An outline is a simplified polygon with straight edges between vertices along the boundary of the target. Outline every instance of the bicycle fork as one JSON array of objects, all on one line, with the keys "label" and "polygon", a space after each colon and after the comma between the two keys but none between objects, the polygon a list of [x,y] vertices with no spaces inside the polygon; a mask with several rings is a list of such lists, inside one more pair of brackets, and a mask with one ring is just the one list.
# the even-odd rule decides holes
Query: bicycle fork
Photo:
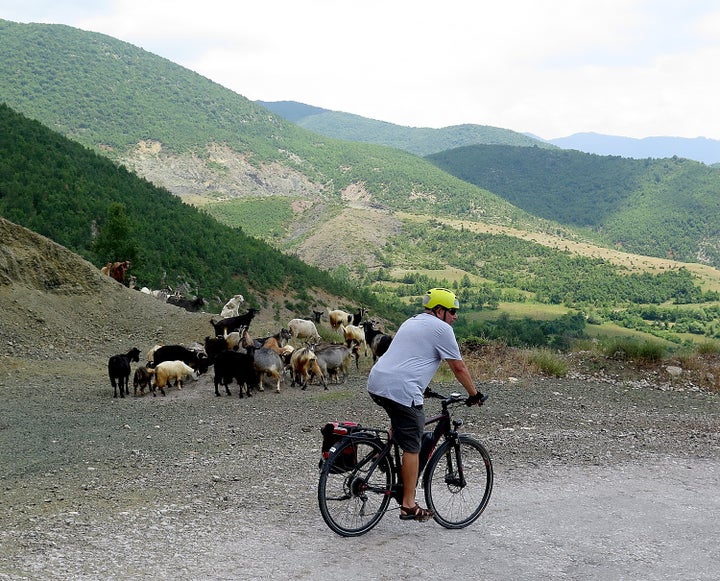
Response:
[{"label": "bicycle fork", "polygon": [[445,452],[446,464],[445,483],[450,486],[460,489],[466,487],[466,480],[464,476],[464,471],[462,463],[460,448],[459,437],[455,433],[452,438],[452,442]]}]

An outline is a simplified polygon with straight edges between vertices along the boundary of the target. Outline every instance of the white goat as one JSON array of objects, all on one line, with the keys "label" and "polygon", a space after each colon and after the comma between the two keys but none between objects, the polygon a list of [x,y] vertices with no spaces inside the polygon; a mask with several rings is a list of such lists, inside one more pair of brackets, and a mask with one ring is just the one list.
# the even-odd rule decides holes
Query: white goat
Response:
[{"label": "white goat", "polygon": [[336,331],[340,330],[341,325],[347,325],[352,324],[353,320],[353,315],[345,311],[339,309],[331,310],[328,308],[329,319],[331,327]]},{"label": "white goat", "polygon": [[365,329],[361,326],[350,325],[344,326],[341,325],[340,329],[344,337],[344,340],[347,347],[352,348],[352,343],[356,342],[359,347],[363,347],[365,356],[368,356],[367,341],[366,343]]},{"label": "white goat", "polygon": [[155,377],[155,386],[160,389],[162,395],[165,395],[164,387],[169,386],[172,381],[177,381],[178,389],[182,389],[183,379],[188,376],[197,379],[198,375],[196,371],[184,362],[179,360],[165,361],[158,364],[153,370]]},{"label": "white goat", "polygon": [[314,323],[309,320],[296,318],[291,320],[288,324],[288,328],[290,331],[292,337],[300,339],[305,338],[314,341],[319,341],[321,338]]}]

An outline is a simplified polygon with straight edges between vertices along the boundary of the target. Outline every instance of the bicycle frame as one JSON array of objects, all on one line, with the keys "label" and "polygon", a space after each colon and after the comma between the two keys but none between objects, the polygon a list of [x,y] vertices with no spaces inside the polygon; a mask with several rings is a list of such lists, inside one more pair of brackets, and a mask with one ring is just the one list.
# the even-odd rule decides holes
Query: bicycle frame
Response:
[{"label": "bicycle frame", "polygon": [[[442,411],[436,415],[426,420],[424,424],[427,427],[436,424],[432,431],[425,431],[422,438],[419,459],[418,482],[420,482],[426,465],[433,452],[442,438],[454,440],[458,437],[457,429],[463,424],[463,420],[452,420],[449,408],[452,403],[456,403],[460,400],[453,401],[449,398],[444,398],[442,404]],[[381,453],[373,461],[373,465],[369,471],[370,473],[374,471],[383,458],[389,455],[391,459],[391,470],[393,474],[391,490],[386,492],[393,495],[399,504],[402,504],[403,485],[400,470],[402,458],[399,446],[388,431],[368,428],[345,437],[351,439],[365,437],[367,433],[386,434],[388,438]],[[448,457],[448,462],[455,462],[457,466],[457,472],[460,476],[455,484],[463,487],[465,483],[459,451],[454,447],[449,447],[448,451],[456,450],[455,458]]]}]

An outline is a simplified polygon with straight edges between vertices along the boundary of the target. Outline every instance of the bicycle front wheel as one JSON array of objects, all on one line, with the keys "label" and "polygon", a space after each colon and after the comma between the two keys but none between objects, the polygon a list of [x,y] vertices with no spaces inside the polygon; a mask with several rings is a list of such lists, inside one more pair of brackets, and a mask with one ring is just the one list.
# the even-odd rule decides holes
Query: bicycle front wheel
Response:
[{"label": "bicycle front wheel", "polygon": [[434,519],[445,528],[457,529],[466,527],[475,521],[483,512],[489,501],[493,485],[493,469],[489,454],[482,444],[466,434],[460,434],[456,440],[447,440],[437,448],[431,457],[426,468],[423,481],[428,508],[434,512]]},{"label": "bicycle front wheel", "polygon": [[386,511],[392,495],[392,470],[390,460],[387,455],[380,457],[383,448],[376,439],[362,438],[351,436],[341,441],[321,469],[318,487],[318,501],[321,514],[328,527],[339,535],[347,537],[358,536],[367,532],[378,523]]}]

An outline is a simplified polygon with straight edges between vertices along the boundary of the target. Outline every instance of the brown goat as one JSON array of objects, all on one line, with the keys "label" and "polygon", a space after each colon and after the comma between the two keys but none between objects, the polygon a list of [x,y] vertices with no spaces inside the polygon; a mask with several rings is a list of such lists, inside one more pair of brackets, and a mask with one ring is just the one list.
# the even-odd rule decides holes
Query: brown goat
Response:
[{"label": "brown goat", "polygon": [[125,285],[126,274],[128,269],[131,267],[131,262],[127,260],[122,262],[109,262],[100,269],[102,273],[112,278],[121,284]]}]

